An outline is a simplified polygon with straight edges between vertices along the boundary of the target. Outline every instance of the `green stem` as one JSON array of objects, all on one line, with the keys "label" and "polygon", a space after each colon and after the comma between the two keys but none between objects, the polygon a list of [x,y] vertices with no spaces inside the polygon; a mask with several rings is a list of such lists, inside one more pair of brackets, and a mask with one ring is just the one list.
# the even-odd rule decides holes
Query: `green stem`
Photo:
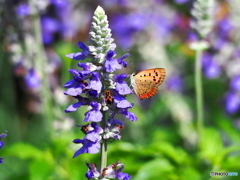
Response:
[{"label": "green stem", "polygon": [[[103,170],[107,165],[107,140],[105,139],[103,139],[101,145],[101,153],[100,151],[101,155],[101,168],[100,166],[101,171],[100,172],[104,171]],[[101,126],[103,129],[103,131],[106,127],[106,112],[102,112],[103,116],[103,120],[101,122]]]},{"label": "green stem", "polygon": [[41,87],[41,95],[43,102],[42,107],[44,108],[43,110],[44,112],[43,113],[45,117],[46,126],[46,130],[47,130],[49,134],[51,132],[53,115],[52,111],[51,94],[51,93],[48,81],[49,77],[48,79],[47,65],[48,61],[46,56],[42,40],[41,27],[40,23],[40,19],[38,15],[33,15],[33,25],[35,40],[36,40],[35,45],[36,53],[34,61],[36,62],[35,66],[36,66],[37,71],[41,73],[41,78],[42,82]]},{"label": "green stem", "polygon": [[198,147],[200,150],[201,145],[203,129],[203,100],[202,83],[202,79],[201,62],[202,50],[197,50],[196,52],[195,69],[195,81],[196,99],[196,105],[197,115],[197,124],[198,142]]}]

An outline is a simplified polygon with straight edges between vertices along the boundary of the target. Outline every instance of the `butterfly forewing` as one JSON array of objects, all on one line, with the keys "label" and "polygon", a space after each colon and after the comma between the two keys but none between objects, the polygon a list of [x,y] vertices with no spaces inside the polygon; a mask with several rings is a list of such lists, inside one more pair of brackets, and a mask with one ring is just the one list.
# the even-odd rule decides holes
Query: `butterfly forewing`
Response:
[{"label": "butterfly forewing", "polygon": [[166,72],[164,68],[156,68],[154,69],[150,69],[142,71],[132,76],[131,81],[132,81],[132,85],[136,94],[138,95],[140,99],[144,99],[149,98],[156,94],[158,89],[158,87],[163,81],[165,77]]}]

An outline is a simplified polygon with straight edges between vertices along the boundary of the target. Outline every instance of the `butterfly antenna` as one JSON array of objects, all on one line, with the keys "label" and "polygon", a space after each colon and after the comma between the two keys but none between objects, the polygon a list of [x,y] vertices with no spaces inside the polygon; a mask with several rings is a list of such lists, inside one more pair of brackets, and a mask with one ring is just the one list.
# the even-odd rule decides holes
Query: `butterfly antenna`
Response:
[{"label": "butterfly antenna", "polygon": [[134,70],[134,74],[136,74],[136,69],[131,59],[130,62]]}]

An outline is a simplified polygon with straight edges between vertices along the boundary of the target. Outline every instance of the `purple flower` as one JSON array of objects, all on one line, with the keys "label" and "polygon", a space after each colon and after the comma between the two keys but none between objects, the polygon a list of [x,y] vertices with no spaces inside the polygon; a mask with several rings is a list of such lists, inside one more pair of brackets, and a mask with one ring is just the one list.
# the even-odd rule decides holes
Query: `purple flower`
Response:
[{"label": "purple flower", "polygon": [[89,179],[97,178],[101,175],[100,174],[97,169],[95,164],[92,164],[86,163],[87,167],[88,165],[88,170],[86,174],[84,175]]},{"label": "purple flower", "polygon": [[225,109],[227,113],[232,114],[236,113],[240,108],[240,98],[238,94],[234,92],[228,92],[225,98]]},{"label": "purple flower", "polygon": [[92,76],[90,79],[90,81],[87,87],[85,88],[88,89],[92,89],[97,91],[100,92],[102,88],[102,84],[100,80],[100,77],[98,72],[94,72],[91,74]]},{"label": "purple flower", "polygon": [[106,70],[106,72],[112,72],[116,70],[117,69],[121,69],[122,67],[116,59],[113,59],[114,54],[115,56],[115,51],[110,50],[110,51],[107,52],[106,59],[104,66]]},{"label": "purple flower", "polygon": [[[69,88],[63,93],[66,95],[76,96],[81,94],[88,84],[85,80],[85,77],[87,74],[88,73],[82,74],[83,73],[74,69],[70,69],[69,72],[74,75],[72,80],[68,81],[69,82],[65,83],[64,87],[67,88]],[[90,74],[90,71],[89,72]]]},{"label": "purple flower", "polygon": [[132,94],[132,92],[128,85],[124,80],[125,79],[128,77],[127,74],[119,74],[121,75],[116,75],[115,78],[116,86],[116,90],[117,90],[119,94],[123,95]]},{"label": "purple flower", "polygon": [[110,118],[107,123],[107,127],[108,126],[105,130],[104,132],[105,132],[104,136],[103,137],[104,139],[108,139],[110,138],[115,139],[119,139],[117,140],[121,139],[120,131],[124,128],[124,127],[123,123],[119,120],[111,118]]},{"label": "purple flower", "polygon": [[[72,142],[82,144],[81,148],[75,152],[73,158],[83,153],[88,153],[92,154],[99,153],[100,143],[106,144],[106,141],[101,141],[103,137],[105,139],[111,138],[114,139],[121,139],[120,131],[124,127],[121,121],[114,119],[115,114],[122,114],[132,121],[137,120],[136,116],[127,110],[134,105],[127,101],[124,95],[131,94],[132,92],[125,81],[128,75],[124,74],[116,76],[113,72],[123,67],[127,67],[127,62],[123,60],[130,55],[126,54],[118,58],[114,59],[116,54],[114,50],[117,44],[113,44],[114,40],[111,36],[111,29],[109,29],[107,18],[104,11],[101,7],[98,7],[94,14],[94,20],[91,24],[90,39],[90,46],[86,46],[81,42],[77,43],[82,52],[72,53],[65,56],[75,60],[84,60],[86,57],[88,62],[79,62],[78,65],[82,70],[70,69],[69,71],[73,76],[72,80],[69,81],[63,86],[68,89],[63,94],[72,96],[78,100],[78,102],[71,105],[64,112],[70,112],[75,111],[80,107],[87,104],[89,109],[85,114],[84,122],[92,122],[83,126],[79,126],[86,136],[81,139],[76,139]],[[96,178],[103,175],[97,172],[95,165],[87,164],[89,169],[85,176],[89,179]],[[121,168],[114,168],[116,178],[123,179],[127,179],[129,178],[127,174],[121,172]],[[133,24],[136,29],[141,28],[142,19],[141,18],[134,21],[128,22]],[[101,125],[104,124],[107,126],[99,127],[97,122],[104,121]],[[103,117],[109,118],[107,119],[103,118]]]},{"label": "purple flower", "polygon": [[79,125],[76,127],[81,127],[81,130],[85,133],[85,137],[82,139],[75,139],[73,142],[77,144],[80,143],[84,145],[77,151],[75,153],[73,157],[74,158],[83,153],[87,153],[94,154],[99,152],[101,136],[99,135],[104,132],[103,131],[101,127],[99,127],[97,123],[93,122],[91,124],[83,125],[85,126]]},{"label": "purple flower", "polygon": [[173,76],[169,78],[167,82],[167,88],[172,91],[180,92],[182,89],[183,84],[182,83],[182,79],[178,76]]},{"label": "purple flower", "polygon": [[137,119],[137,118],[134,113],[128,111],[127,108],[123,108],[118,110],[120,111],[118,113],[125,115],[125,117],[131,121],[136,121]]},{"label": "purple flower", "polygon": [[121,57],[117,59],[118,63],[123,65],[123,67],[127,67],[127,65],[128,65],[126,61],[122,60],[124,59],[130,55],[128,52],[127,54],[126,54]]},{"label": "purple flower", "polygon": [[0,147],[1,149],[4,145],[3,141],[0,141]]},{"label": "purple flower", "polygon": [[[7,136],[7,133],[3,133],[1,134],[0,135],[0,147],[1,149],[4,145],[3,141],[1,139]],[[0,157],[0,163],[3,163],[3,159],[5,158]]]},{"label": "purple flower", "polygon": [[92,122],[88,127],[88,128],[85,138],[89,140],[94,142],[102,140],[101,139],[100,135],[103,131],[102,128],[98,126],[99,125],[95,122]]},{"label": "purple flower", "polygon": [[54,33],[58,32],[60,28],[60,24],[59,21],[54,18],[46,16],[42,16],[44,17],[41,17],[41,24],[42,36],[43,42],[46,46],[46,44],[50,44],[54,39]]},{"label": "purple flower", "polygon": [[112,138],[113,139],[119,139],[117,140],[121,139],[120,131],[124,128],[124,126],[122,122],[116,119],[110,118],[107,123],[107,127],[108,126],[105,130],[104,133],[105,131],[103,138],[106,139]]},{"label": "purple flower", "polygon": [[190,0],[176,0],[174,1],[178,4],[182,4],[188,2]]},{"label": "purple flower", "polygon": [[233,77],[231,80],[230,86],[232,90],[239,91],[240,89],[240,75]]},{"label": "purple flower", "polygon": [[216,62],[212,61],[213,62],[209,62],[208,66],[205,66],[204,71],[205,76],[210,79],[212,79],[216,78],[220,75],[221,71],[220,67]]},{"label": "purple flower", "polygon": [[1,134],[0,135],[0,148],[2,148],[4,144],[2,140],[1,142],[1,139],[6,137],[7,135],[7,133],[3,133]]},{"label": "purple flower", "polygon": [[230,18],[223,18],[218,24],[219,28],[219,32],[220,36],[223,36],[224,37],[228,35],[231,29],[232,31],[233,27],[233,26],[230,20]]},{"label": "purple flower", "polygon": [[78,144],[82,144],[82,146],[79,150],[78,149],[75,153],[73,157],[74,158],[81,154],[85,153],[94,154],[98,153],[100,148],[100,142],[98,141],[94,142],[85,138],[83,139],[77,139],[73,140],[73,143]]},{"label": "purple flower", "polygon": [[25,81],[28,87],[31,88],[36,88],[40,86],[41,81],[38,75],[36,74],[34,69],[32,67],[27,73],[25,77]]},{"label": "purple flower", "polygon": [[116,103],[116,106],[119,108],[130,108],[134,106],[126,100],[124,96],[120,95],[117,91],[114,91],[114,103]]},{"label": "purple flower", "polygon": [[65,110],[66,113],[69,113],[75,111],[80,107],[83,105],[89,105],[90,104],[90,100],[87,98],[86,98],[79,96],[75,96],[76,99],[78,99],[78,102],[71,105],[67,108]]},{"label": "purple flower", "polygon": [[147,17],[146,19],[145,15],[137,13],[133,13],[131,14],[125,15],[119,14],[115,15],[112,20],[112,29],[117,38],[118,42],[122,48],[127,49],[131,47],[134,43],[134,35],[145,28],[147,21]]},{"label": "purple flower", "polygon": [[20,16],[24,16],[28,15],[30,11],[29,6],[28,4],[21,4],[17,7],[17,11],[16,9],[18,15]]},{"label": "purple flower", "polygon": [[84,43],[80,42],[78,42],[78,47],[83,50],[82,52],[72,53],[65,56],[75,60],[83,60],[87,57],[89,53],[89,49]]},{"label": "purple flower", "polygon": [[204,55],[203,53],[202,60],[202,66],[204,70],[204,73],[206,77],[211,79],[216,78],[220,75],[221,71],[221,69],[219,65],[214,61],[214,56],[209,53],[205,53]]},{"label": "purple flower", "polygon": [[171,20],[168,18],[163,16],[159,16],[158,14],[156,15],[155,15],[151,18],[154,22],[155,26],[156,24],[156,29],[157,29],[159,33],[158,34],[162,37],[170,36],[169,35],[169,34],[173,27],[173,23],[171,23],[175,20]]},{"label": "purple flower", "polygon": [[92,108],[93,109],[85,113],[85,117],[84,121],[87,122],[91,121],[96,122],[97,122],[101,121],[103,116],[100,110],[101,109],[101,105],[98,103],[93,101],[93,102],[90,103],[90,105]]},{"label": "purple flower", "polygon": [[106,178],[115,179],[124,180],[128,180],[132,177],[126,173],[123,173],[122,170],[124,169],[124,165],[123,164],[119,164],[119,162],[116,162],[116,163],[109,165],[106,169],[105,167],[102,173],[102,175]]},{"label": "purple flower", "polygon": [[66,1],[68,0],[50,0],[54,5],[58,7],[62,7],[66,6],[68,2]]}]

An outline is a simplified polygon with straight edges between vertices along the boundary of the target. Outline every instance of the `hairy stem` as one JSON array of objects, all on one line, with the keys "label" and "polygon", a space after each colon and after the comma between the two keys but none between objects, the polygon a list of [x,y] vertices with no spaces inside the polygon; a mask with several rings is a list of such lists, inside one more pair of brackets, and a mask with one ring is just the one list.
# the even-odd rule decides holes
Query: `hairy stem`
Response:
[{"label": "hairy stem", "polygon": [[[101,145],[101,153],[100,151],[101,155],[101,168],[100,166],[101,171],[100,172],[104,171],[103,170],[107,165],[107,140],[105,139],[103,139]],[[106,127],[106,112],[102,112],[103,116],[103,120],[101,122],[101,126],[104,131]]]},{"label": "hairy stem", "polygon": [[202,79],[201,62],[202,50],[197,50],[196,52],[195,69],[195,82],[196,100],[196,105],[197,119],[197,123],[198,141],[198,147],[200,150],[201,145],[203,128],[203,98],[202,83]]}]

